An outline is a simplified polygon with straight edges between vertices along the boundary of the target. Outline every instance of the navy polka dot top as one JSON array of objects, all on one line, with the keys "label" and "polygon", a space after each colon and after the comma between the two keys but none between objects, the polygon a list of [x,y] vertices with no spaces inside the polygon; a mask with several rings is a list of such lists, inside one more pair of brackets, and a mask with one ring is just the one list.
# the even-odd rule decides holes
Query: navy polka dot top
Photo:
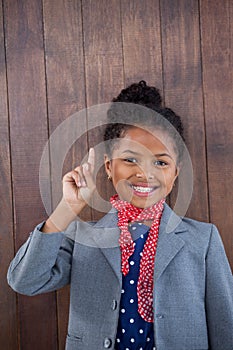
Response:
[{"label": "navy polka dot top", "polygon": [[149,231],[148,226],[138,223],[134,223],[128,228],[136,245],[133,255],[129,259],[129,263],[130,267],[129,272],[126,276],[123,275],[119,320],[116,339],[115,348],[117,350],[151,350],[155,349],[154,344],[153,323],[144,321],[138,312],[137,283],[139,277],[140,261],[141,256]]}]

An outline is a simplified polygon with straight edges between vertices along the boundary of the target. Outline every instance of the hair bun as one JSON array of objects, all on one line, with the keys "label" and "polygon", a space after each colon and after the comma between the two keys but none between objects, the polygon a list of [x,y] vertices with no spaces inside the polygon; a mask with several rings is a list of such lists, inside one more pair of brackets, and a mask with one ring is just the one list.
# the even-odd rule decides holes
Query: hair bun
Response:
[{"label": "hair bun", "polygon": [[141,80],[138,84],[143,87],[147,86],[147,83],[143,80]]},{"label": "hair bun", "polygon": [[147,85],[146,81],[142,80],[138,82],[140,83],[134,83],[132,84],[128,87],[122,90],[120,94],[115,98],[114,98],[112,102],[125,102],[139,104],[147,107],[153,109],[157,109],[161,107],[162,99],[159,91],[157,88],[150,86]]}]

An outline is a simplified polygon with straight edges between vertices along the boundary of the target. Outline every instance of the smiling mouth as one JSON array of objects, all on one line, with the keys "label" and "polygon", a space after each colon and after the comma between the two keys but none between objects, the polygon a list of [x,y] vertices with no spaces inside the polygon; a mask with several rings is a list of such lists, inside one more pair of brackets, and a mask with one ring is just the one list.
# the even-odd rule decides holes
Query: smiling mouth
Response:
[{"label": "smiling mouth", "polygon": [[131,185],[131,187],[136,194],[147,195],[149,195],[153,193],[157,188],[157,187],[142,186],[136,185]]}]

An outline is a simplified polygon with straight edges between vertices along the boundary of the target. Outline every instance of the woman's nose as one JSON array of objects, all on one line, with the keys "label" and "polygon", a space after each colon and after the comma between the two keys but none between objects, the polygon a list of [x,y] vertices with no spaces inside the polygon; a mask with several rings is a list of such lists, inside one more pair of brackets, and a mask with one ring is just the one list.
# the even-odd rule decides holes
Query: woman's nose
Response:
[{"label": "woman's nose", "polygon": [[144,173],[138,173],[137,172],[136,177],[140,179],[145,178],[151,180],[154,178],[154,175],[151,173],[146,176]]},{"label": "woman's nose", "polygon": [[137,169],[136,177],[139,179],[151,180],[155,178],[154,172],[151,166],[143,166],[145,167],[141,167]]}]

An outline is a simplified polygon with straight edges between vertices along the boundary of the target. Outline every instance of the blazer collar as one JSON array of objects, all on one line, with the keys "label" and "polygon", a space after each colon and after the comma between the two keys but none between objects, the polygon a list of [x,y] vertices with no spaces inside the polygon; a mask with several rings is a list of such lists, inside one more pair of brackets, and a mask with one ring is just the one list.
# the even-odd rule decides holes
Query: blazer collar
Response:
[{"label": "blazer collar", "polygon": [[[157,250],[155,260],[155,264],[154,277],[155,281],[158,279],[171,261],[185,244],[183,240],[179,237],[178,233],[185,231],[182,219],[165,203],[164,209],[161,220],[159,231],[159,236]],[[120,231],[117,225],[118,220],[117,216],[117,212],[114,208],[95,224],[91,228],[91,235],[97,247],[100,248],[103,254],[111,266],[121,284],[122,279],[121,268],[121,254],[119,246],[119,241]]]},{"label": "blazer collar", "polygon": [[[177,233],[182,232],[185,230],[183,223],[182,218],[175,213],[168,205],[166,202],[164,205],[164,209],[162,215],[161,222],[160,226],[163,225],[163,229],[165,229],[166,233],[175,232]],[[97,221],[93,227],[96,228],[113,228],[117,226],[118,219],[117,214],[117,210],[113,207],[107,214],[98,221]]]},{"label": "blazer collar", "polygon": [[161,275],[169,264],[174,258],[180,250],[181,250],[185,243],[179,235],[179,233],[183,232],[186,230],[183,223],[182,218],[175,214],[175,212],[165,203],[164,211],[161,220],[159,231],[159,235],[157,249],[155,258],[154,275],[154,282],[156,282]]}]

